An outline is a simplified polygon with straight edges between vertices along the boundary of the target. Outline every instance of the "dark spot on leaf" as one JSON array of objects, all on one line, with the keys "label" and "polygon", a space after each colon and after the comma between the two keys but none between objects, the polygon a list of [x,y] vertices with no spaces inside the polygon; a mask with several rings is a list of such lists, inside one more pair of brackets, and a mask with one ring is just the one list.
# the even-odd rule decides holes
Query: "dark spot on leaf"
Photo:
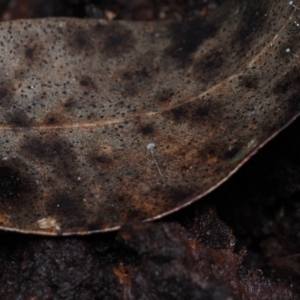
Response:
[{"label": "dark spot on leaf", "polygon": [[73,199],[72,199],[67,195],[56,195],[54,196],[54,200],[51,204],[52,207],[48,210],[52,212],[54,211],[52,210],[60,209],[58,210],[63,210],[66,212],[73,210],[74,210],[75,206],[75,203]]},{"label": "dark spot on leaf", "polygon": [[174,95],[174,91],[173,93],[172,89],[168,89],[164,90],[158,93],[154,98],[154,100],[158,102],[159,103],[165,103],[171,101],[171,100]]},{"label": "dark spot on leaf", "polygon": [[75,108],[75,107],[77,104],[76,100],[72,98],[69,98],[64,104],[63,102],[63,107],[64,107],[66,111],[70,111]]},{"label": "dark spot on leaf", "polygon": [[69,196],[69,195],[64,194],[61,194],[57,195],[53,198],[54,200],[52,204],[54,205],[53,209],[57,209],[58,208],[64,210],[70,211],[70,209],[74,208],[74,200],[72,200]]},{"label": "dark spot on leaf", "polygon": [[206,62],[203,64],[204,68],[204,69],[219,68],[222,66],[223,60],[223,52],[221,51],[212,51],[206,58]]},{"label": "dark spot on leaf", "polygon": [[182,23],[176,23],[171,25],[170,30],[170,34],[172,37],[172,44],[166,49],[166,53],[177,61],[182,65],[191,61],[192,57],[191,56],[203,42],[206,38],[212,38],[217,32],[219,28],[219,23],[209,21],[205,19],[199,17]]},{"label": "dark spot on leaf", "polygon": [[18,196],[22,182],[22,181],[18,174],[10,169],[9,167],[0,167],[0,201],[7,198],[14,198],[18,197]]},{"label": "dark spot on leaf", "polygon": [[163,112],[163,115],[167,118],[171,119],[175,122],[182,122],[190,124],[193,128],[196,125],[202,125],[204,121],[208,121],[212,124],[215,122],[221,122],[222,118],[222,112],[223,114],[222,108],[224,105],[220,101],[214,100],[215,101],[206,100],[205,103],[197,102],[187,103],[174,108]]},{"label": "dark spot on leaf", "polygon": [[169,203],[177,203],[183,202],[184,204],[184,200],[188,197],[192,196],[194,193],[195,192],[184,187],[179,187],[177,188],[170,188],[164,193],[164,197],[168,200]]},{"label": "dark spot on leaf", "polygon": [[196,109],[195,114],[196,116],[200,117],[204,117],[209,115],[209,109],[210,111],[209,107],[205,106],[207,107],[200,107]]},{"label": "dark spot on leaf", "polygon": [[47,114],[43,119],[42,124],[45,125],[59,125],[59,124],[63,126],[63,124],[68,123],[69,120],[67,115],[59,109],[57,110],[59,111],[53,111]]},{"label": "dark spot on leaf", "polygon": [[28,116],[24,111],[17,109],[16,111],[7,113],[7,115],[6,117],[9,124],[14,126],[14,129],[23,128],[29,128],[32,123],[32,122]]},{"label": "dark spot on leaf", "polygon": [[56,118],[52,117],[51,116],[48,120],[48,123],[51,124],[57,123],[57,122]]},{"label": "dark spot on leaf", "polygon": [[181,106],[174,108],[170,110],[170,113],[175,120],[178,120],[185,117],[187,115],[187,111]]},{"label": "dark spot on leaf", "polygon": [[224,103],[221,99],[224,99],[221,97],[222,98],[216,97],[212,97],[214,98],[210,98],[203,100],[194,103],[194,105],[189,107],[190,112],[191,116],[191,120],[196,122],[205,120],[206,121],[210,121],[211,124],[217,123],[221,124],[227,124],[228,122],[225,115],[225,109],[226,107]]},{"label": "dark spot on leaf", "polygon": [[80,81],[80,85],[85,86],[89,86],[90,84],[90,83],[87,79],[83,79]]},{"label": "dark spot on leaf", "polygon": [[94,231],[98,231],[99,229],[103,228],[103,222],[101,220],[97,220],[93,222],[89,224],[88,223],[87,230],[87,231],[92,232]]},{"label": "dark spot on leaf", "polygon": [[143,217],[140,211],[136,209],[132,208],[130,208],[127,212],[127,218],[131,220],[133,221],[131,222],[137,221],[143,219]]},{"label": "dark spot on leaf", "polygon": [[1,99],[5,98],[8,94],[8,90],[5,88],[1,89],[0,90],[0,99]]},{"label": "dark spot on leaf", "polygon": [[133,76],[132,78],[132,73],[128,71],[126,71],[122,74],[122,78],[125,80],[132,80]]},{"label": "dark spot on leaf", "polygon": [[57,157],[62,156],[66,152],[62,143],[57,141],[48,141],[42,142],[41,140],[37,139],[32,139],[30,145],[28,145],[28,150],[36,157],[40,159],[57,159]]},{"label": "dark spot on leaf", "polygon": [[33,59],[36,48],[34,47],[29,47],[25,49],[25,56],[26,58],[31,60]]},{"label": "dark spot on leaf", "polygon": [[[18,74],[19,78],[22,78],[22,73],[24,74],[28,73],[28,68],[29,66],[31,72],[36,69],[41,68],[41,64],[45,63],[46,59],[45,58],[46,52],[45,54],[44,44],[42,44],[38,42],[34,42],[30,41],[29,43],[25,45],[24,54],[24,60],[25,64],[20,64],[20,69]],[[32,39],[36,40],[36,37],[32,37]]]},{"label": "dark spot on leaf", "polygon": [[125,201],[125,197],[123,196],[121,196],[117,198],[116,202],[124,202]]},{"label": "dark spot on leaf", "polygon": [[136,70],[135,73],[136,78],[141,81],[144,78],[149,78],[149,73],[146,68],[146,67],[144,67],[140,70]]},{"label": "dark spot on leaf", "polygon": [[121,56],[127,53],[135,47],[135,39],[131,31],[122,25],[120,24],[113,24],[104,29],[105,34],[103,38],[103,50],[107,57],[116,57],[121,55]]},{"label": "dark spot on leaf", "polygon": [[21,148],[24,153],[24,155],[29,156],[31,160],[39,160],[40,163],[52,166],[53,169],[61,181],[64,180],[71,182],[75,181],[76,182],[78,175],[77,176],[76,163],[77,159],[72,147],[67,142],[56,136],[49,136],[43,138],[41,137],[32,137],[23,143]]},{"label": "dark spot on leaf", "polygon": [[[79,191],[77,191],[71,194],[62,192],[56,194],[50,198],[46,202],[46,209],[47,213],[51,216],[58,216],[59,220],[61,216],[65,217],[67,215],[69,216],[65,223],[72,224],[73,219],[83,218],[84,209],[84,205],[83,198]],[[84,224],[84,219],[83,222]]]},{"label": "dark spot on leaf", "polygon": [[118,156],[109,156],[111,155],[105,153],[101,153],[97,154],[94,153],[88,157],[88,160],[91,166],[97,170],[97,172],[101,172],[101,179],[99,180],[103,180],[104,176],[109,175],[110,170],[114,170],[114,169],[116,166],[115,162],[117,162],[118,158]]},{"label": "dark spot on leaf", "polygon": [[154,131],[153,127],[149,124],[147,125],[145,125],[140,128],[140,132],[144,135],[149,135],[154,133]]},{"label": "dark spot on leaf", "polygon": [[256,89],[258,86],[259,80],[260,79],[254,76],[240,76],[239,79],[241,83],[241,85],[247,88],[248,89]]},{"label": "dark spot on leaf", "polygon": [[223,65],[224,60],[224,56],[226,56],[226,52],[225,54],[222,50],[216,49],[218,50],[213,50],[203,57],[201,57],[201,60],[196,62],[194,68],[194,75],[197,79],[203,81],[201,82],[206,82],[213,81],[216,76],[219,72]]},{"label": "dark spot on leaf", "polygon": [[79,84],[86,89],[95,90],[96,88],[95,84],[91,77],[87,76],[85,76],[80,79]]},{"label": "dark spot on leaf", "polygon": [[92,43],[92,38],[89,32],[84,28],[80,26],[72,26],[72,28],[70,28],[70,33],[68,39],[69,39],[68,43],[70,48],[73,54],[74,53],[80,54],[84,53],[87,55],[94,53],[94,49],[93,47],[94,43]]},{"label": "dark spot on leaf", "polygon": [[109,164],[113,162],[111,158],[109,156],[105,155],[99,155],[101,156],[97,156],[92,159],[97,163],[95,164]]},{"label": "dark spot on leaf", "polygon": [[300,84],[299,86],[300,78],[300,69],[296,66],[292,68],[281,78],[275,84],[275,86],[272,91],[275,94],[283,95],[292,90],[297,91],[300,93]]},{"label": "dark spot on leaf", "polygon": [[252,42],[252,36],[261,29],[264,23],[267,19],[267,14],[269,3],[265,2],[260,2],[260,5],[248,1],[244,3],[248,6],[244,11],[243,17],[241,22],[238,27],[238,31],[235,35],[234,43],[240,43],[244,49],[248,44]]},{"label": "dark spot on leaf", "polygon": [[8,107],[11,102],[12,102],[13,98],[13,93],[11,92],[11,88],[8,88],[2,85],[2,87],[0,89],[0,106],[4,107]]},{"label": "dark spot on leaf", "polygon": [[295,112],[299,111],[300,107],[300,92],[297,92],[290,95],[290,96],[285,99],[286,104],[284,106],[287,118],[292,118],[295,114]]},{"label": "dark spot on leaf", "polygon": [[135,96],[139,93],[143,93],[146,88],[148,88],[151,83],[151,73],[146,67],[142,67],[142,68],[131,70],[126,70],[121,72],[120,77],[123,79],[122,84],[122,95],[126,97]]},{"label": "dark spot on leaf", "polygon": [[87,37],[82,34],[78,34],[75,39],[74,41],[76,46],[77,45],[79,48],[83,48],[86,47],[89,43]]}]

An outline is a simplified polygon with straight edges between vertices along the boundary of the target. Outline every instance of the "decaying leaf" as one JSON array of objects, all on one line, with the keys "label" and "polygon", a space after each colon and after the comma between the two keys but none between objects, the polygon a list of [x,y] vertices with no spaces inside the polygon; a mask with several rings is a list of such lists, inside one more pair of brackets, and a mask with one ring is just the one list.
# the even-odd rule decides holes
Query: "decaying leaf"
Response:
[{"label": "decaying leaf", "polygon": [[227,179],[265,143],[299,114],[300,108],[299,26],[300,12],[285,1],[244,2],[229,0],[217,10],[205,16],[182,22],[137,22],[67,19],[44,19],[0,23],[1,44],[0,109],[0,221],[2,229],[45,234],[82,234],[116,229],[127,221],[152,220],[179,209],[202,197]]}]

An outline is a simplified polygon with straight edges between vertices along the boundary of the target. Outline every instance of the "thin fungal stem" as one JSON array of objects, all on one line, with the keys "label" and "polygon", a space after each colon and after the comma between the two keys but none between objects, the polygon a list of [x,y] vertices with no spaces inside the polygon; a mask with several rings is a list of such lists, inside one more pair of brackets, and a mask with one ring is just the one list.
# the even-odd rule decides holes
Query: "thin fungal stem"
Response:
[{"label": "thin fungal stem", "polygon": [[152,148],[150,151],[155,163],[157,168],[160,175],[163,176],[163,175],[160,169],[156,159],[154,155],[154,152]]},{"label": "thin fungal stem", "polygon": [[291,52],[290,48],[288,48],[287,47],[286,52],[291,54],[293,56],[297,58],[298,58],[298,55],[295,54]]},{"label": "thin fungal stem", "polygon": [[293,1],[290,1],[289,4],[290,5],[295,8],[295,9],[300,10],[300,8],[295,5]]},{"label": "thin fungal stem", "polygon": [[155,144],[154,143],[150,143],[147,145],[147,149],[151,151],[150,152],[155,163],[157,168],[160,175],[163,176],[163,175],[160,169],[156,159],[154,155],[154,151],[153,149],[155,148]]}]

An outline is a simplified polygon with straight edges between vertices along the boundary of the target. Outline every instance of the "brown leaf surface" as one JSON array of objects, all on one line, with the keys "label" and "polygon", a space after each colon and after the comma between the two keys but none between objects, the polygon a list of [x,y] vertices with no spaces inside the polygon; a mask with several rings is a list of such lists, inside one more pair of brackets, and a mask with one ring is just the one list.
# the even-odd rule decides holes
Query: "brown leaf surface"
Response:
[{"label": "brown leaf surface", "polygon": [[[158,218],[199,199],[226,180],[260,147],[299,113],[299,28],[296,23],[299,12],[285,2],[287,1],[249,2],[228,1],[216,11],[205,16],[180,23],[165,22],[138,22],[67,19],[44,19],[0,23],[1,44],[0,127],[0,208],[1,229],[44,234],[84,234],[90,232],[114,230],[127,221],[148,220]],[[152,150],[147,148],[150,144],[156,144]]]}]

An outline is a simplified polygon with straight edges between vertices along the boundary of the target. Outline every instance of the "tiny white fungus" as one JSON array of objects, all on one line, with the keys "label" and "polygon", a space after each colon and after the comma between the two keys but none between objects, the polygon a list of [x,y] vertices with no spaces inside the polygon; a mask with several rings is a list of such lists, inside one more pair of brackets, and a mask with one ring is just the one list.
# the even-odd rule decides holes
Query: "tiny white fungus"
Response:
[{"label": "tiny white fungus", "polygon": [[295,9],[300,10],[300,8],[295,5],[294,2],[295,1],[290,1],[289,4],[290,5],[295,8]]},{"label": "tiny white fungus", "polygon": [[286,52],[291,54],[293,56],[298,58],[298,55],[297,55],[293,53],[292,53],[290,48],[286,48]]},{"label": "tiny white fungus", "polygon": [[150,143],[147,145],[147,149],[150,150],[154,149],[155,147],[155,143]]},{"label": "tiny white fungus", "polygon": [[154,155],[154,153],[155,143],[150,143],[147,145],[147,149],[150,150],[152,157],[155,163],[157,168],[160,175],[162,176],[162,173],[158,165],[158,163]]}]

